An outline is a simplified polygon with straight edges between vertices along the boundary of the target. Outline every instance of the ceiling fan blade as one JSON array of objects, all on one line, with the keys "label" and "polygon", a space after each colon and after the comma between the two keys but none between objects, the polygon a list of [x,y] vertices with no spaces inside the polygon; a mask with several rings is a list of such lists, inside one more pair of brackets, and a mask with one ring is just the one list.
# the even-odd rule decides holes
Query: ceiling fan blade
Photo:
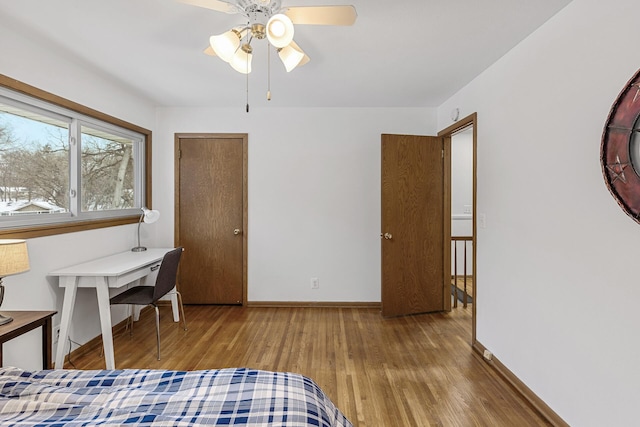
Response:
[{"label": "ceiling fan blade", "polygon": [[203,53],[210,56],[217,56],[215,52],[211,46],[208,46],[207,48],[203,50]]},{"label": "ceiling fan blade", "polygon": [[323,25],[339,25],[348,26],[354,24],[357,16],[355,7],[351,5],[344,5],[342,6],[294,6],[286,9],[285,14],[291,19],[294,24]]},{"label": "ceiling fan blade", "polygon": [[239,12],[238,7],[234,4],[221,0],[177,0],[179,2],[195,6],[209,9],[230,14],[234,14]]}]

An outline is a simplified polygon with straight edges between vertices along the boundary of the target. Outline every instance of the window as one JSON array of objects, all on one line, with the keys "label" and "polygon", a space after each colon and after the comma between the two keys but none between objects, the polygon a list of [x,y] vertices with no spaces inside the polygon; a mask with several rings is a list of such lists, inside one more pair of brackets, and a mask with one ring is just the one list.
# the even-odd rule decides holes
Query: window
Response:
[{"label": "window", "polygon": [[[122,223],[132,222],[138,217],[141,207],[150,205],[146,185],[149,172],[147,156],[150,132],[54,96],[47,97],[62,102],[53,103],[38,97],[1,87],[3,82],[0,74],[0,234],[6,234],[6,230],[38,228],[67,228],[71,225],[84,223],[83,229],[112,225],[114,219]],[[86,227],[87,222],[96,226]],[[33,88],[36,93],[45,93]]]},{"label": "window", "polygon": [[137,193],[134,189],[134,153],[136,146],[136,141],[131,138],[119,136],[87,127],[81,125],[81,167],[82,173],[81,180],[82,196],[80,201],[82,212],[125,209],[142,206],[134,200]]},{"label": "window", "polygon": [[[13,106],[7,99],[0,98],[0,217],[12,216],[23,218],[43,214],[68,212],[69,160],[69,121],[58,117],[47,117],[36,112]],[[2,225],[10,222],[3,219]]]}]

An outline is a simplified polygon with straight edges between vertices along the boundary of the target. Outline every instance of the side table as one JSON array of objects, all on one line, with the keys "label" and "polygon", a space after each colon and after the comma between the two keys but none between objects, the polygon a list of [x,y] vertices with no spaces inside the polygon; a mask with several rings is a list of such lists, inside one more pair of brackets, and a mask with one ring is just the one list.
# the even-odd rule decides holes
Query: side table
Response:
[{"label": "side table", "polygon": [[43,369],[52,369],[52,317],[58,311],[3,311],[4,314],[13,318],[12,322],[0,326],[0,366],[3,365],[2,347],[4,343],[25,333],[42,326],[42,347]]}]

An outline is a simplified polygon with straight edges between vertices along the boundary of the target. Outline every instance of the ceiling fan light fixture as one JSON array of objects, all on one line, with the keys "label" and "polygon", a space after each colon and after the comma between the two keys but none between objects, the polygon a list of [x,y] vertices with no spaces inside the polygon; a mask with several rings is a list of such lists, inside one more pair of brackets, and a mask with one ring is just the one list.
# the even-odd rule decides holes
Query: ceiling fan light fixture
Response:
[{"label": "ceiling fan light fixture", "polygon": [[290,45],[283,48],[278,49],[278,54],[281,60],[284,65],[287,72],[291,71],[299,65],[306,55],[301,51],[293,47],[293,42]]},{"label": "ceiling fan light fixture", "polygon": [[271,17],[267,23],[267,37],[270,43],[277,48],[283,48],[287,46],[292,42],[294,35],[294,28],[293,23],[289,17],[283,14],[276,14]]},{"label": "ceiling fan light fixture", "polygon": [[237,50],[229,62],[232,68],[240,73],[245,74],[251,73],[252,51],[252,47],[248,44],[244,44],[241,48]]},{"label": "ceiling fan light fixture", "polygon": [[232,29],[222,34],[211,36],[210,39],[210,45],[216,55],[226,62],[230,62],[234,56],[235,53],[239,50],[241,35],[236,29]]},{"label": "ceiling fan light fixture", "polygon": [[266,36],[266,30],[264,25],[259,23],[255,23],[251,25],[251,35],[255,38],[261,40],[265,38]]}]

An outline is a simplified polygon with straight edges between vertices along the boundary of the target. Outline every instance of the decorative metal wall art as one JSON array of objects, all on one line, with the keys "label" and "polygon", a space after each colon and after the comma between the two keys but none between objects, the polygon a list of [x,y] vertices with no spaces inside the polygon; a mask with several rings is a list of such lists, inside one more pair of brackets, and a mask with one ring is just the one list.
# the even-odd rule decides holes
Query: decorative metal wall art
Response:
[{"label": "decorative metal wall art", "polygon": [[608,116],[603,132],[601,147],[601,160],[602,172],[609,190],[620,206],[630,217],[640,224],[640,83],[640,69],[626,85],[616,99]]}]

